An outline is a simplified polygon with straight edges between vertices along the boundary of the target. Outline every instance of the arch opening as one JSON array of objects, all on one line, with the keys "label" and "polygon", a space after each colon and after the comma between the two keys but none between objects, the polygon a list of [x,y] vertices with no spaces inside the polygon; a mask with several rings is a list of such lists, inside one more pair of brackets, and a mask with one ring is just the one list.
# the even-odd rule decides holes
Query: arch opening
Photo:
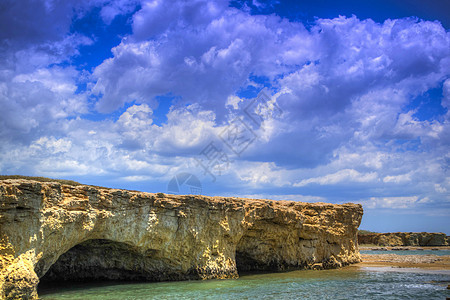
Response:
[{"label": "arch opening", "polygon": [[[183,279],[183,275],[178,269],[179,264],[161,256],[160,251],[152,249],[143,249],[125,243],[102,239],[93,239],[81,243],[75,246],[60,256],[56,262],[41,276],[38,288],[40,293],[55,286],[64,286],[69,287],[74,284],[98,283],[101,282],[107,283],[128,282],[146,282],[180,280]],[[37,269],[42,268],[38,263]]]},{"label": "arch opening", "polygon": [[239,274],[258,272],[274,272],[284,270],[288,267],[285,263],[280,255],[280,249],[282,246],[276,241],[267,237],[256,234],[250,229],[240,240],[237,245],[235,255],[236,267]]},{"label": "arch opening", "polygon": [[299,238],[297,234],[298,228],[294,225],[290,228],[284,225],[271,220],[264,219],[255,221],[245,232],[237,244],[235,256],[236,267],[239,274],[251,272],[273,272],[304,269],[308,267],[308,263],[306,252],[299,248]]},{"label": "arch opening", "polygon": [[44,283],[52,281],[79,281],[102,280],[153,280],[154,272],[147,272],[152,261],[152,253],[140,253],[137,248],[125,243],[102,239],[95,239],[86,241],[75,246],[60,256],[56,262],[52,265],[42,278],[40,278],[40,282]]}]

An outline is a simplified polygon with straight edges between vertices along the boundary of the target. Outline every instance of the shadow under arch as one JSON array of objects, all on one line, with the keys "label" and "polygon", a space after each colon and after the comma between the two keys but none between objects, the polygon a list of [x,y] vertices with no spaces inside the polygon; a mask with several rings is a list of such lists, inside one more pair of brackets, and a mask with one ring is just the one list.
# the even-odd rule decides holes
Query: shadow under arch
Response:
[{"label": "shadow under arch", "polygon": [[[92,239],[81,243],[73,247],[63,254],[57,260],[40,279],[40,284],[46,285],[56,282],[81,282],[117,280],[132,281],[163,281],[178,280],[182,279],[182,275],[178,272],[168,269],[173,263],[166,258],[160,257],[157,250],[146,250],[145,252],[134,246],[121,242],[104,239]],[[40,268],[38,264],[35,268]]]},{"label": "shadow under arch", "polygon": [[236,268],[239,275],[257,272],[279,272],[303,269],[308,268],[308,265],[314,263],[311,259],[313,253],[316,249],[313,247],[305,248],[299,235],[300,231],[297,223],[293,223],[288,226],[276,222],[270,219],[256,220],[244,231],[242,237],[237,241],[235,256]]}]

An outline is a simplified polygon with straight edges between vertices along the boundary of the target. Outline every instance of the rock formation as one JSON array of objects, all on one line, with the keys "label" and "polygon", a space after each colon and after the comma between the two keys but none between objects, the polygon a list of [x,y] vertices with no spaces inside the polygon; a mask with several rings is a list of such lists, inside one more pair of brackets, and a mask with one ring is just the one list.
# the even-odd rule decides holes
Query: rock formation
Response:
[{"label": "rock formation", "polygon": [[360,245],[365,244],[370,244],[382,246],[444,246],[448,245],[447,237],[444,233],[412,232],[397,232],[395,233],[380,233],[358,234],[358,242]]},{"label": "rock formation", "polygon": [[357,244],[357,230],[363,213],[362,206],[355,204],[338,205],[322,203],[310,203],[233,198],[155,194],[82,185],[73,186],[54,182],[42,182],[20,179],[0,180],[0,299],[37,299],[37,285],[42,280],[132,279],[153,281],[194,279],[233,278],[238,277],[238,271],[262,270],[273,271],[308,268],[334,268],[361,261]]}]

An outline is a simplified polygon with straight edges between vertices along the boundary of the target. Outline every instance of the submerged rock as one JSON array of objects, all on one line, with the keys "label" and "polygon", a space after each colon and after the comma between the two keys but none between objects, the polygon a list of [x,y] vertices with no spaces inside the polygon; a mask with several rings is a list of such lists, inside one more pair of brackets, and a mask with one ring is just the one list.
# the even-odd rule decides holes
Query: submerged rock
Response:
[{"label": "submerged rock", "polygon": [[38,281],[107,279],[122,280],[146,280],[151,281],[226,278],[236,278],[239,271],[275,271],[308,268],[320,269],[335,268],[361,261],[357,244],[357,231],[363,212],[361,205],[355,204],[336,205],[332,204],[216,197],[171,195],[146,193],[81,185],[74,186],[53,182],[43,182],[21,179],[0,180],[0,299],[36,299]]}]

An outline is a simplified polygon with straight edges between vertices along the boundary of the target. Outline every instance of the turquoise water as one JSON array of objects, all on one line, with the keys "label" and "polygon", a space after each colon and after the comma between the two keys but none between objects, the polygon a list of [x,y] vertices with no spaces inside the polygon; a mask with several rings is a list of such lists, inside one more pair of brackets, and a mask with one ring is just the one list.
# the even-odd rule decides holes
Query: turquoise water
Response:
[{"label": "turquoise water", "polygon": [[399,250],[394,251],[392,250],[383,251],[375,250],[361,250],[360,253],[363,254],[387,254],[408,255],[435,255],[439,256],[450,255],[450,250],[405,250],[407,251]]},{"label": "turquoise water", "polygon": [[313,299],[444,299],[450,296],[450,290],[445,289],[450,282],[450,271],[423,271],[411,269],[377,268],[351,266],[337,270],[314,271],[309,270],[280,273],[245,275],[233,280],[219,280],[149,283],[138,283],[120,284],[111,282],[107,283],[83,284],[73,285],[71,287],[47,288],[39,290],[41,298],[46,300],[67,299],[113,300],[164,299],[297,299],[302,298]]}]

